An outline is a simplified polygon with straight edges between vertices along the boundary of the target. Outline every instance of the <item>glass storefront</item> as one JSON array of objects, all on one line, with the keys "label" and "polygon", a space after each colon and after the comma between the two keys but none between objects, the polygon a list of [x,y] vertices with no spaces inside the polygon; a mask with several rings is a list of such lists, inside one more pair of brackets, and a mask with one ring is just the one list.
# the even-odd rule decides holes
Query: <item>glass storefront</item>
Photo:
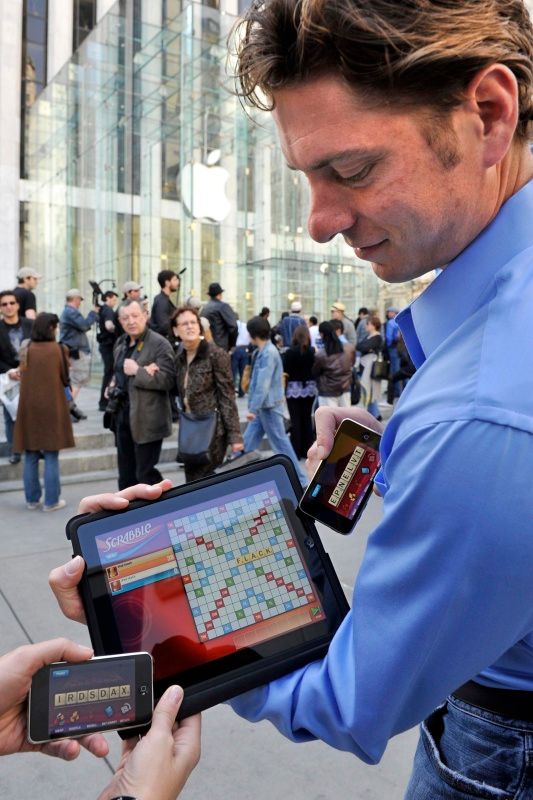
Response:
[{"label": "glass storefront", "polygon": [[97,280],[105,289],[132,279],[140,282],[150,298],[157,293],[156,274],[162,269],[183,270],[181,298],[193,293],[204,300],[209,282],[218,280],[225,289],[225,297],[245,320],[267,305],[271,309],[274,322],[293,300],[301,300],[304,312],[328,318],[330,303],[342,298],[351,317],[360,305],[376,306],[379,286],[368,265],[358,264],[353,253],[340,238],[327,245],[313,244],[306,230],[308,195],[303,176],[290,172],[284,163],[269,114],[252,111],[246,114],[231,90],[233,83],[227,75],[227,36],[234,19],[211,4],[162,2],[118,2],[83,42],[77,53],[42,93],[29,113],[26,155],[28,179],[26,201],[21,212],[23,261],[42,271],[40,308],[61,309],[65,292],[74,285],[89,293],[88,280]]}]

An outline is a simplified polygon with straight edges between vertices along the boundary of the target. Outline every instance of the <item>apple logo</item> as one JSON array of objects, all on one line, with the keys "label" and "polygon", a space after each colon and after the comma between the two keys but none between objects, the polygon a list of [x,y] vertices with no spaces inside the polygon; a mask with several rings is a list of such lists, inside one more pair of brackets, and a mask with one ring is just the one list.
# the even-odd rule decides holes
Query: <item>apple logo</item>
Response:
[{"label": "apple logo", "polygon": [[206,164],[197,162],[187,163],[181,171],[180,178],[181,199],[187,211],[196,219],[205,219],[216,222],[221,222],[227,217],[231,209],[230,203],[226,195],[226,184],[230,173],[222,167],[216,166],[221,156],[220,150],[216,149],[211,152],[206,160]]}]

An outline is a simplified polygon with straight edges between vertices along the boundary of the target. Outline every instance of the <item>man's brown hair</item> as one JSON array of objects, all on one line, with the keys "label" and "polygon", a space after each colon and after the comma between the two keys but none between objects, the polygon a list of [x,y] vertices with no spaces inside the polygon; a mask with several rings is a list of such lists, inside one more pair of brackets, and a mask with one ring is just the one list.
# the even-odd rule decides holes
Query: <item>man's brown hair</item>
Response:
[{"label": "man's brown hair", "polygon": [[363,0],[255,0],[233,31],[238,61],[237,69],[238,93],[258,108],[273,109],[275,91],[324,74],[337,74],[372,102],[386,102],[389,107],[425,106],[444,115],[462,102],[466,87],[479,70],[497,62],[505,65],[516,75],[519,91],[518,138],[527,139],[533,114],[533,28],[524,0]]}]

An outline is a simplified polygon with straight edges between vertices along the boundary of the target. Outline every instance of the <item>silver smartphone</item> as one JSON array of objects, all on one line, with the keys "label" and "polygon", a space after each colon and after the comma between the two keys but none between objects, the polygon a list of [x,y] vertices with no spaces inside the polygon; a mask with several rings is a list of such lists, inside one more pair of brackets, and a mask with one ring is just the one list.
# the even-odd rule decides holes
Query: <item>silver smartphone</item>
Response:
[{"label": "silver smartphone", "polygon": [[74,738],[97,732],[127,729],[150,724],[153,712],[153,664],[151,655],[145,651],[135,653],[96,657],[81,663],[57,662],[43,667],[33,676],[28,703],[28,741],[37,744],[62,738]]}]

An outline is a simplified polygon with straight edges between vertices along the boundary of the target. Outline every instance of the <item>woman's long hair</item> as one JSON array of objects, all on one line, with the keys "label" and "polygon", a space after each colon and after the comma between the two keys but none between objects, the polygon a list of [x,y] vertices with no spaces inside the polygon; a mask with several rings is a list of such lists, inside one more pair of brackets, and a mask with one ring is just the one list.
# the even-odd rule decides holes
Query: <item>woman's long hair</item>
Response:
[{"label": "woman's long hair", "polygon": [[328,321],[322,321],[319,326],[319,333],[322,339],[326,353],[329,356],[343,352],[343,346],[336,334],[333,325]]},{"label": "woman's long hair", "polygon": [[291,344],[294,347],[298,347],[301,354],[304,354],[310,348],[311,344],[310,336],[309,331],[307,325],[300,325],[295,328]]}]

